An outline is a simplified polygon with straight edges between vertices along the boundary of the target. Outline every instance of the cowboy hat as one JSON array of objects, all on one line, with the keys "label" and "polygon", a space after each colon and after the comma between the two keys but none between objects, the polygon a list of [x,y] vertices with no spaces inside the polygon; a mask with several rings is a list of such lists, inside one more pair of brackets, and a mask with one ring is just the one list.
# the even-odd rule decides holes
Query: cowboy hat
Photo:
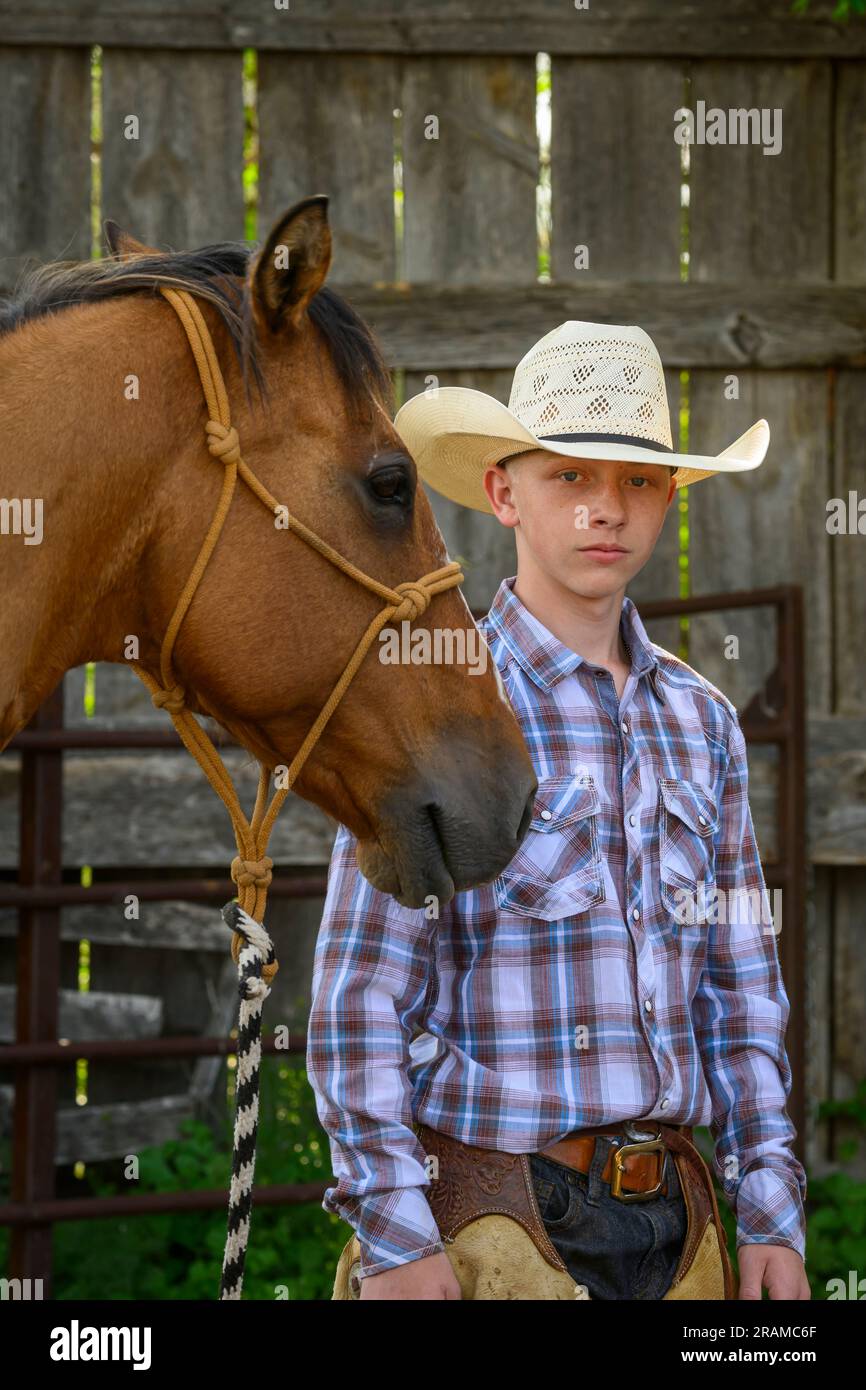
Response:
[{"label": "cowboy hat", "polygon": [[663,365],[653,341],[641,327],[566,321],[539,340],[522,358],[515,371],[508,407],[484,392],[464,387],[438,387],[412,397],[395,415],[395,427],[415,459],[420,477],[437,491],[456,502],[479,511],[493,512],[482,483],[486,468],[510,456],[538,448],[565,456],[675,466],[678,489],[721,472],[736,472],[759,467],[766,453],[770,438],[768,422],[761,418],[721,453],[714,456],[674,453]]}]

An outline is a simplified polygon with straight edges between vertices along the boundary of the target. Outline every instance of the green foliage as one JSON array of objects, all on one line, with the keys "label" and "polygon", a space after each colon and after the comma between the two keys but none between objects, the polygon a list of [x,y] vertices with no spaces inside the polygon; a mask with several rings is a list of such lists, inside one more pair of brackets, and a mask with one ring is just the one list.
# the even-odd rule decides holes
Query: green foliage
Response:
[{"label": "green foliage", "polygon": [[[827,1299],[827,1281],[841,1279],[847,1284],[849,1271],[858,1271],[858,1279],[866,1268],[866,1183],[841,1170],[818,1179],[807,1176],[806,1218],[807,1226],[806,1271],[813,1299]],[[859,1136],[836,1144],[840,1163],[851,1162],[856,1156],[866,1132],[866,1078],[849,1101],[825,1101],[818,1106],[818,1119],[840,1118],[851,1122],[859,1131]],[[713,1173],[718,1206],[728,1239],[728,1248],[736,1269],[738,1265],[735,1257],[736,1219]],[[695,1142],[708,1161],[712,1151],[712,1142],[707,1128],[697,1128],[694,1133]]]},{"label": "green foliage", "polygon": [[[866,1078],[860,1082],[851,1099],[840,1101],[829,1100],[822,1103],[818,1112],[821,1119],[835,1118],[848,1119],[862,1135],[866,1135]],[[858,1136],[837,1143],[837,1150],[840,1162],[844,1163],[853,1160],[859,1151],[861,1140]]]},{"label": "green foliage", "polygon": [[861,1278],[866,1267],[866,1183],[855,1180],[842,1171],[817,1180],[810,1180],[807,1199],[807,1219],[808,1225],[806,1270],[814,1298],[827,1299],[827,1284],[830,1279],[842,1279],[847,1285],[849,1270],[857,1271],[857,1279]]},{"label": "green foliage", "polygon": [[[216,1299],[225,1237],[225,1210],[58,1223],[55,1229],[55,1297],[59,1299],[194,1299]],[[352,1231],[315,1201],[295,1207],[254,1207],[244,1289],[244,1298],[274,1300],[278,1287],[286,1286],[292,1301],[330,1299],[337,1259]],[[331,1180],[330,1150],[316,1114],[314,1099],[300,1059],[263,1058],[256,1188],[266,1184]],[[807,1272],[814,1299],[826,1299],[828,1279],[848,1279],[849,1270],[866,1270],[866,1183],[840,1171],[819,1179],[809,1178],[807,1198]],[[227,1096],[225,1124],[218,1144],[209,1126],[196,1122],[187,1125],[182,1138],[142,1152],[136,1192],[166,1192],[229,1187],[232,1108]],[[842,1118],[857,1128],[861,1137],[839,1145],[842,1162],[853,1159],[866,1131],[866,1079],[850,1100],[821,1104],[818,1118]],[[119,1176],[120,1163],[89,1170],[78,1195],[128,1195],[134,1185]],[[736,1221],[714,1174],[718,1205],[735,1269]],[[708,1129],[695,1129],[695,1141],[708,1161],[713,1148]],[[0,1197],[8,1201],[8,1143],[3,1145]],[[8,1257],[8,1230],[0,1231],[0,1270],[5,1270]]]},{"label": "green foliage", "polygon": [[[866,0],[837,0],[831,17],[833,21],[848,22],[855,15],[866,15]],[[797,14],[804,14],[810,9],[810,0],[792,0],[792,13]]]},{"label": "green foliage", "polygon": [[[55,1297],[59,1299],[131,1299],[212,1300],[218,1296],[227,1214],[221,1210],[60,1223],[55,1228]],[[331,1299],[336,1261],[352,1230],[315,1201],[296,1206],[256,1207],[255,1193],[243,1298],[273,1300],[282,1285],[291,1300]],[[262,1089],[255,1190],[269,1184],[327,1182],[332,1178],[329,1145],[317,1119],[313,1094],[300,1059],[265,1057],[262,1063]],[[199,1122],[185,1124],[182,1138],[141,1152],[137,1182],[123,1180],[120,1162],[89,1170],[77,1195],[106,1196],[229,1188],[233,1099],[227,1099],[224,1131],[217,1143],[209,1126]],[[1,1269],[7,1265],[8,1233],[0,1241]]]}]

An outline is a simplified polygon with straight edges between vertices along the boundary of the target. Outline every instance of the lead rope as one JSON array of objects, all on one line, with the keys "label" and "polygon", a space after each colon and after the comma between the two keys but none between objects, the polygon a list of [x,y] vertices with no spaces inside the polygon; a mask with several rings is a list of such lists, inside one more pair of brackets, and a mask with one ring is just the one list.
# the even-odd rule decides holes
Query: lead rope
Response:
[{"label": "lead rope", "polygon": [[[250,1228],[259,1108],[262,1010],[278,967],[273,944],[262,922],[274,863],[265,853],[276,817],[294,782],[380,630],[389,622],[412,621],[426,612],[433,596],[464,581],[459,562],[452,562],[414,581],[390,588],[362,572],[279,504],[243,460],[237,430],[232,426],[227,391],[208,327],[196,302],[188,292],[161,286],[160,290],[177,313],[187,335],[196,363],[209,414],[205,428],[210,453],[224,465],[224,480],[218,504],[206,536],[168,626],[161,648],[159,682],[137,662],[130,665],[150,691],[154,706],[167,710],[182,741],[229,812],[238,850],[230,874],[238,889],[237,899],[222,908],[222,918],[233,933],[231,951],[238,969],[240,1003],[238,1029],[235,1118],[227,1232],[219,1299],[240,1300]],[[284,785],[267,802],[271,770],[261,763],[253,817],[247,821],[229,773],[214,743],[187,707],[184,687],[178,682],[172,663],[173,645],[222,531],[232,501],[238,475],[273,515],[326,559],[384,600],[386,605],[371,622],[288,769]]]}]

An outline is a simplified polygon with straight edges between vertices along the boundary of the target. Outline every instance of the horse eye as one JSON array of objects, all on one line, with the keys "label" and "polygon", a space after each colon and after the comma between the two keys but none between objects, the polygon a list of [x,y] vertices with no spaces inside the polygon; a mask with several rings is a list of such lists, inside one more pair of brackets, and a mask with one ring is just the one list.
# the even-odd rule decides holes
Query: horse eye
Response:
[{"label": "horse eye", "polygon": [[371,490],[377,499],[388,502],[397,502],[404,503],[409,500],[409,481],[405,472],[402,468],[391,467],[387,469],[383,469],[372,475],[368,481]]}]

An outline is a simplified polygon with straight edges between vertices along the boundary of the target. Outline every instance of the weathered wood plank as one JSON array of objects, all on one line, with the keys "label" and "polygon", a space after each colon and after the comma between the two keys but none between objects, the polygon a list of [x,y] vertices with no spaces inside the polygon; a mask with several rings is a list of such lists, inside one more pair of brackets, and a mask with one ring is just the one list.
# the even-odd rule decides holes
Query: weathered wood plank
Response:
[{"label": "weathered wood plank", "polygon": [[[732,442],[756,419],[767,418],[772,438],[766,459],[759,469],[705,479],[689,488],[690,567],[693,593],[755,588],[784,583],[800,583],[804,590],[807,699],[812,713],[827,712],[830,692],[830,546],[824,523],[830,468],[826,440],[827,384],[824,373],[739,373],[740,400],[726,400],[723,374],[693,371],[690,383],[692,445],[697,452],[713,454]],[[775,665],[775,630],[770,611],[742,609],[729,613],[703,615],[692,624],[691,664],[724,690],[739,708],[761,687]],[[739,639],[739,658],[726,658],[726,641],[731,635]]]},{"label": "weathered wood plank", "polygon": [[[201,1116],[201,1100],[195,1095],[178,1094],[136,1101],[86,1105],[82,1107],[63,1107],[58,1110],[55,1162],[58,1166],[79,1162],[97,1162],[141,1154],[145,1150],[179,1138],[184,1122]],[[10,1130],[14,1088],[0,1085],[0,1134],[8,1134]]]},{"label": "weathered wood plank", "polygon": [[[228,870],[230,832],[220,824],[220,806],[189,760],[179,752],[174,777],[162,766],[135,765],[130,754],[114,760],[91,782],[85,766],[79,767],[75,800],[67,803],[67,862],[129,868],[175,865],[225,878],[228,898],[231,893]],[[866,866],[866,718],[813,713],[806,730],[809,859],[816,863]],[[91,934],[109,944],[179,948],[179,936],[194,950],[214,948],[207,924],[209,909],[142,903],[140,922],[126,923],[115,909],[64,909],[63,941]],[[279,866],[327,865],[334,842],[335,825],[314,806],[290,797],[274,830],[272,857]],[[769,851],[774,841],[774,770],[758,745],[752,747],[753,794],[764,806],[755,812],[761,848]],[[13,777],[0,797],[0,867],[15,867],[15,826],[19,806]],[[189,810],[189,824],[185,831],[174,814],[175,799]],[[292,924],[305,903],[285,902],[286,923]],[[12,934],[14,917],[8,914],[6,927],[0,925],[0,939]],[[140,801],[132,820],[129,799],[132,784]],[[274,897],[268,912],[283,912],[284,904]],[[107,841],[104,856],[96,852],[96,839]],[[83,914],[73,927],[65,919],[73,912]],[[730,694],[734,680],[728,673],[722,687]],[[170,790],[163,792],[163,778],[170,778]],[[158,763],[169,755],[147,755]],[[104,817],[94,808],[106,802]],[[164,830],[168,823],[173,827],[171,839]],[[736,663],[725,662],[723,675]],[[0,759],[0,772],[10,755]],[[119,782],[124,791],[112,791]]]},{"label": "weathered wood plank", "polygon": [[197,1114],[195,1098],[185,1095],[173,1095],[133,1102],[96,1105],[58,1110],[55,1162],[59,1165],[82,1161],[96,1162],[139,1154],[144,1150],[178,1138],[184,1122]]},{"label": "weathered wood plank", "polygon": [[[835,590],[834,618],[835,630],[835,696],[833,708],[839,714],[860,715],[866,713],[866,584],[866,517],[856,509],[866,503],[866,462],[862,443],[866,435],[866,372],[841,371],[836,375],[834,395],[834,457],[832,486],[824,503],[836,498],[843,503],[849,530],[846,534],[831,535],[826,542],[832,553]],[[850,531],[858,522],[862,530]],[[826,527],[826,509],[821,523]]]},{"label": "weathered wood plank", "polygon": [[[772,435],[768,456],[758,470],[707,479],[689,489],[690,565],[694,593],[798,582],[804,589],[807,700],[812,714],[830,709],[830,555],[822,518],[831,474],[826,435],[829,379],[826,372],[757,372],[735,371],[739,393],[737,400],[722,372],[692,372],[690,435],[695,452],[712,454],[730,443],[757,418],[767,418]],[[692,66],[690,104],[755,108],[783,112],[782,149],[772,157],[756,144],[690,145],[689,280],[734,283],[770,278],[791,286],[830,275],[832,235],[830,184],[832,137],[829,65],[822,63],[697,63]],[[692,663],[719,685],[730,676],[737,706],[763,685],[776,656],[765,612],[742,610],[707,618],[695,628]],[[724,638],[731,633],[740,638],[740,660],[724,660]]]},{"label": "weathered wood plank", "polygon": [[765,868],[779,863],[779,777],[780,751],[777,746],[754,745],[748,748],[748,794],[760,859]]},{"label": "weathered wood plank", "polygon": [[[405,70],[401,99],[400,142],[404,197],[402,275],[410,283],[455,287],[483,285],[500,289],[537,283],[536,188],[538,153],[535,125],[535,63],[527,58],[445,57],[416,58]],[[464,594],[471,607],[487,609],[502,578],[517,571],[514,535],[493,517],[458,506],[429,488],[428,495],[451,556],[464,563]],[[508,403],[515,362],[529,344],[524,344],[507,370],[490,370],[484,361],[465,371],[443,371],[433,355],[405,374],[404,399],[433,386],[461,386],[483,391]]]},{"label": "weathered wood plank", "polygon": [[[866,63],[847,63],[837,65],[834,157],[835,231],[834,277],[838,281],[862,285],[866,280]],[[834,710],[842,714],[866,714],[866,591],[864,561],[865,537],[858,533],[831,536],[835,591]],[[866,372],[843,369],[834,374],[832,402],[833,463],[832,496],[847,502],[853,492],[854,508],[866,498],[866,461],[862,445],[866,428]]]},{"label": "weathered wood plank", "polygon": [[[684,85],[683,63],[666,59],[581,59],[553,57],[551,77],[551,192],[552,214],[551,269],[554,282],[585,288],[600,280],[680,284],[681,194],[680,150],[673,140],[671,114],[681,102]],[[628,588],[631,598],[673,596],[679,592],[679,560],[678,501],[675,497],[650,561]],[[678,370],[667,369],[666,382],[674,445],[678,443],[680,387]],[[666,620],[658,626],[658,642],[674,649],[679,641],[677,620]],[[611,120],[611,93],[616,92],[616,120]],[[622,322],[637,322],[631,307]],[[585,310],[574,317],[597,321]]]},{"label": "weathered wood plank", "polygon": [[[751,699],[774,667],[775,638],[773,614],[769,609],[754,610],[735,608],[688,614],[687,626],[688,663],[732,701],[741,715]],[[658,620],[654,619],[646,625],[652,638],[678,656],[679,633],[673,646],[657,636]],[[729,644],[733,636],[739,641],[739,654]],[[729,589],[739,589],[738,585],[727,584]]]},{"label": "weathered wood plank", "polygon": [[646,56],[654,54],[756,57],[861,56],[866,52],[866,26],[832,22],[833,0],[814,0],[805,16],[791,15],[790,0],[729,0],[724,7],[709,7],[701,0],[618,0],[615,5],[592,4],[582,12],[553,0],[535,0],[531,8],[516,0],[446,0],[432,6],[422,0],[322,0],[305,13],[253,0],[222,0],[210,6],[191,9],[160,0],[70,0],[60,8],[50,0],[30,0],[23,12],[15,0],[0,0],[0,40],[13,43],[114,44],[156,47],[236,48],[252,46],[262,49],[421,53],[551,53]]},{"label": "weathered wood plank", "polygon": [[832,158],[831,71],[829,63],[749,62],[698,62],[692,65],[689,104],[693,110],[700,99],[709,107],[781,111],[780,151],[771,156],[758,144],[690,145],[689,282],[783,280],[788,288],[829,277],[831,258],[831,182]]},{"label": "weathered wood plank", "polygon": [[[61,941],[77,942],[85,938],[95,947],[123,946],[189,952],[197,956],[202,953],[224,954],[229,940],[227,932],[213,908],[199,904],[179,902],[170,903],[144,902],[139,904],[139,919],[127,919],[121,910],[109,905],[63,908],[61,916]],[[18,934],[17,910],[0,908],[0,939],[8,939]]]},{"label": "weathered wood plank", "polygon": [[835,236],[834,279],[843,282],[863,284],[866,279],[866,127],[866,63],[845,62],[835,65],[835,117],[834,166]]},{"label": "weathered wood plank", "polygon": [[484,371],[480,370],[468,370],[464,371],[448,369],[442,372],[406,372],[404,380],[404,388],[400,403],[430,388],[458,386],[481,390],[486,392],[504,404],[508,404],[513,377],[513,370]]},{"label": "weathered wood plank", "polygon": [[[64,1166],[78,1161],[95,1162],[133,1155],[179,1137],[182,1124],[199,1113],[196,1098],[188,1095],[174,1095],[135,1102],[60,1108],[57,1113],[55,1164]],[[14,1091],[11,1086],[0,1086],[0,1134],[7,1135],[10,1131]]]},{"label": "weathered wood plank", "polygon": [[476,369],[512,371],[522,355],[550,326],[571,318],[610,323],[638,322],[652,336],[667,368],[727,367],[866,366],[866,289],[838,285],[790,287],[738,279],[735,283],[665,285],[607,282],[575,287],[556,284],[494,289],[414,287],[374,289],[353,286],[349,298],[378,334],[391,366],[420,372]]},{"label": "weathered wood plank", "polygon": [[402,151],[404,198],[404,279],[414,285],[433,284],[456,286],[535,284],[537,275],[535,188],[538,172],[538,153],[535,126],[535,62],[529,58],[443,57],[418,58],[405,67],[402,95]]},{"label": "weathered wood plank", "polygon": [[[443,286],[535,284],[537,275],[535,193],[538,159],[535,130],[535,72],[533,63],[464,58],[456,63],[433,58],[415,61],[408,69],[402,99],[401,137],[404,191],[404,276],[411,282]],[[471,606],[487,609],[502,578],[517,571],[513,532],[490,517],[458,506],[429,488],[427,492],[452,557],[461,559],[467,579],[463,590]],[[487,370],[484,365],[461,371],[439,371],[433,359],[404,377],[405,400],[433,385],[466,387],[484,391],[507,404],[516,360],[509,370]],[[432,116],[439,122],[438,139],[426,139]]]},{"label": "weathered wood plank", "polygon": [[846,718],[830,715],[811,717],[808,722],[807,755],[807,798],[809,817],[809,857],[813,863],[859,865],[866,865],[866,718]]},{"label": "weathered wood plank", "polygon": [[510,373],[527,348],[554,324],[573,318],[612,323],[639,322],[653,338],[667,368],[729,368],[866,367],[866,287],[837,284],[798,286],[750,281],[745,277],[728,284],[655,285],[597,282],[582,288],[555,284],[508,287],[344,286],[347,297],[377,333],[391,367],[422,373],[467,370],[506,370]]},{"label": "weathered wood plank", "polygon": [[397,59],[369,53],[362,58],[337,54],[328,59],[325,73],[320,55],[261,53],[258,64],[259,180],[259,236],[264,238],[275,219],[296,201],[320,192],[329,195],[329,220],[334,234],[334,255],[328,283],[393,281],[395,277],[394,183],[394,110],[399,101]]},{"label": "weathered wood plank", "polygon": [[[140,921],[127,923],[113,906],[63,910],[62,939],[66,942],[64,980],[75,979],[74,942],[85,936],[90,944],[91,981],[99,988],[89,996],[67,991],[72,1000],[94,998],[127,1001],[130,987],[159,1001],[161,1009],[160,1035],[225,1036],[237,1023],[237,972],[230,955],[230,936],[215,908],[181,904],[142,903]],[[268,909],[268,925],[275,942],[280,966],[268,1003],[267,1029],[285,1025],[293,1035],[303,1034],[308,1016],[313,960],[323,901],[322,896],[293,901],[272,897]],[[88,1108],[118,1101],[147,1100],[187,1089],[205,1106],[220,1106],[218,1090],[225,1077],[225,1060],[217,1056],[194,1059],[130,1060],[99,1059],[89,1064],[87,1084]],[[0,974],[11,996],[18,914],[0,910]],[[68,1023],[75,1036],[100,1036],[86,1016]],[[118,1024],[120,1036],[131,1035]]]},{"label": "weathered wood plank", "polygon": [[[227,865],[235,850],[228,815],[201,772],[184,751],[173,753],[69,755],[65,760],[65,808],[64,859],[67,863],[147,865]],[[303,864],[327,862],[335,826],[319,808],[294,797],[288,799],[274,828],[269,852],[276,862]],[[254,803],[258,769],[242,749],[224,748],[222,754],[248,811]]]},{"label": "weathered wood plank", "polygon": [[[107,947],[92,946],[90,953],[90,980],[91,994],[95,992],[107,999],[125,1000],[130,989],[135,989],[136,994],[159,1000],[161,1008],[159,1034],[165,1036],[204,1034],[212,1009],[211,995],[221,978],[230,940],[229,932],[225,928],[224,955],[209,952],[203,960],[197,960],[185,952],[178,953],[164,949],[143,948],[141,944]],[[214,911],[212,920],[215,937],[222,925],[218,912]],[[106,916],[115,915],[115,910],[108,908]],[[78,1036],[92,1036],[79,1030]]]},{"label": "weathered wood plank", "polygon": [[90,249],[90,60],[86,50],[0,48],[0,186],[4,190],[0,205],[0,278],[10,286],[28,262],[56,259],[87,259]]},{"label": "weathered wood plank", "polygon": [[[103,55],[102,209],[104,217],[111,217],[140,240],[161,248],[190,249],[222,240],[244,237],[243,169],[243,107],[240,53],[141,51],[125,48],[107,48]],[[138,121],[138,138],[129,138],[133,116]]]},{"label": "weathered wood plank", "polygon": [[[471,608],[486,610],[490,605],[502,578],[517,573],[516,551],[513,531],[501,525],[495,517],[476,513],[453,502],[423,483],[438,524],[445,538],[450,558],[460,560],[465,577],[462,590]],[[447,372],[430,374],[407,373],[405,380],[405,399],[425,390],[434,377],[439,386],[464,386],[483,391],[508,404],[513,372]]]},{"label": "weathered wood plank", "polygon": [[[70,865],[159,867],[170,865],[207,868],[218,864],[228,880],[228,864],[236,851],[228,815],[201,772],[182,748],[175,752],[133,752],[73,754],[65,755],[64,862]],[[329,861],[336,825],[318,808],[295,797],[288,798],[274,829],[269,852],[277,864],[321,864]],[[13,867],[17,862],[17,778],[6,770],[7,754],[0,762],[0,867]],[[248,811],[255,801],[257,769],[243,749],[225,748],[222,754]]]},{"label": "weathered wood plank", "polygon": [[[154,995],[94,991],[82,993],[60,990],[59,1037],[98,1040],[158,1037],[162,1029],[163,1001]],[[0,984],[0,1041],[10,1043],[15,1040],[15,988]]]},{"label": "weathered wood plank", "polygon": [[[600,279],[678,283],[680,279],[680,148],[673,139],[673,111],[681,104],[684,85],[684,65],[671,60],[593,59],[554,58],[552,65],[551,195],[552,199],[552,276],[555,281],[582,287]],[[588,267],[575,268],[575,247],[587,247]]]},{"label": "weathered wood plank", "polygon": [[[833,709],[837,714],[859,715],[861,734],[840,743],[835,721],[835,748],[821,758],[822,786],[821,807],[832,831],[817,845],[818,853],[847,854],[852,866],[823,871],[828,883],[828,922],[821,925],[818,943],[824,942],[815,1008],[819,1020],[833,1019],[832,1035],[818,1055],[822,1064],[815,1090],[816,1098],[851,1096],[862,1077],[862,1062],[866,1045],[866,996],[864,992],[863,906],[866,877],[862,847],[866,832],[866,718],[866,586],[863,581],[865,536],[851,533],[831,536],[834,584]],[[833,275],[839,282],[866,283],[866,165],[863,155],[866,132],[866,63],[841,63],[836,66],[834,159],[835,235]],[[863,456],[863,439],[866,428],[866,372],[843,369],[834,374],[832,400],[833,496],[848,501],[852,493],[855,508],[866,496],[866,463]],[[840,1143],[856,1137],[850,1122],[831,1121],[820,1130],[829,1157],[838,1158]],[[862,1176],[866,1166],[860,1153],[856,1162]]]}]

